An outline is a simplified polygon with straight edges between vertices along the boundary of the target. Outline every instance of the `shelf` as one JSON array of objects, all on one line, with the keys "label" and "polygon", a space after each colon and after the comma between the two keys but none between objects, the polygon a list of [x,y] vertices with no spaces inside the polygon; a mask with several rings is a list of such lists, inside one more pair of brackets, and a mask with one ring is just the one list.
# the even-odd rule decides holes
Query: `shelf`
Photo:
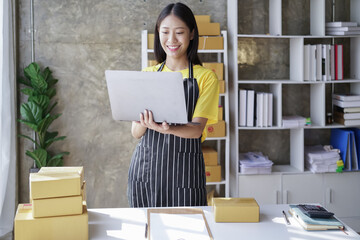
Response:
[{"label": "shelf", "polygon": [[360,37],[360,35],[351,35],[341,36],[327,35],[323,36],[303,35],[279,35],[261,34],[238,34],[237,37],[240,38],[266,38],[285,39],[293,39],[297,38],[302,39],[307,39],[330,38],[349,38]]},{"label": "shelf", "polygon": [[301,81],[289,80],[291,79],[285,80],[286,79],[282,80],[238,80],[238,84],[324,84],[329,84],[333,83],[337,84],[346,83],[360,83],[360,79],[345,79],[341,80],[321,81]]},{"label": "shelf", "polygon": [[206,141],[215,140],[227,140],[227,139],[226,135],[225,137],[208,137],[205,139]]},{"label": "shelf", "polygon": [[223,180],[220,182],[207,182],[206,185],[224,185],[227,183],[225,182],[227,181]]}]

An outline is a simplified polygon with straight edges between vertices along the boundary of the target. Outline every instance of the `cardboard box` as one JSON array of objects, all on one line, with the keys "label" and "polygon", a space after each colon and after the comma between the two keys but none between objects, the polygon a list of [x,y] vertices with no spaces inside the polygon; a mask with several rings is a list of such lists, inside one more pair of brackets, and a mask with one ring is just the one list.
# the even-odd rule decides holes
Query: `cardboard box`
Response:
[{"label": "cardboard box", "polygon": [[215,222],[259,222],[259,206],[254,198],[213,198],[213,207]]},{"label": "cardboard box", "polygon": [[148,66],[151,67],[149,66],[154,66],[158,64],[159,63],[155,60],[148,60]]},{"label": "cardboard box", "polygon": [[215,190],[211,190],[213,191],[208,192],[207,196],[207,200],[208,206],[213,206],[213,201],[215,193]]},{"label": "cardboard box", "polygon": [[225,132],[225,121],[221,120],[217,122],[219,123],[208,125],[206,126],[207,136],[208,137],[224,137],[226,133]]},{"label": "cardboard box", "polygon": [[62,197],[58,198],[36,199],[32,200],[32,206],[33,210],[32,213],[34,218],[49,217],[60,216],[73,215],[82,214],[83,208],[83,196],[79,195],[80,196]]},{"label": "cardboard box", "polygon": [[205,166],[206,182],[220,182],[221,180],[221,166],[219,165],[215,165],[217,166]]},{"label": "cardboard box", "polygon": [[83,182],[80,175],[76,173],[62,173],[49,172],[45,173],[34,173],[30,175],[30,190],[32,199],[54,198],[57,197],[78,196],[81,195],[81,189]]},{"label": "cardboard box", "polygon": [[198,49],[201,50],[223,50],[224,47],[223,42],[223,37],[222,37],[216,36],[218,37],[199,37],[199,45]]},{"label": "cardboard box", "polygon": [[204,159],[205,166],[213,166],[218,164],[217,157],[218,159],[217,151],[214,149],[210,147],[205,146],[201,148],[203,149],[202,150]]},{"label": "cardboard box", "polygon": [[42,167],[39,171],[38,173],[75,173],[79,174],[82,182],[84,181],[84,170],[83,166],[70,166],[66,167]]},{"label": "cardboard box", "polygon": [[216,36],[220,35],[220,23],[213,23],[207,22],[209,23],[203,22],[198,22],[197,24],[199,35],[200,36]]},{"label": "cardboard box", "polygon": [[196,15],[194,16],[197,23],[197,24],[200,23],[210,23],[210,15]]},{"label": "cardboard box", "polygon": [[86,202],[86,181],[83,181],[83,184],[81,188],[81,194],[84,202],[85,200]]},{"label": "cardboard box", "polygon": [[218,80],[222,80],[224,79],[223,72],[224,68],[224,64],[222,63],[216,63],[208,62],[204,62],[203,64],[203,68],[204,67],[213,71],[216,75],[218,79]]},{"label": "cardboard box", "polygon": [[218,108],[218,120],[223,120],[223,108],[224,107],[220,106]]},{"label": "cardboard box", "polygon": [[219,82],[219,93],[225,93],[225,82],[226,81],[222,80],[217,81]]},{"label": "cardboard box", "polygon": [[148,41],[147,39],[148,43],[148,49],[154,49],[154,38],[155,34],[148,34]]},{"label": "cardboard box", "polygon": [[66,239],[87,240],[88,238],[88,215],[85,203],[83,206],[83,214],[79,215],[65,216],[54,217],[40,218],[33,218],[32,213],[32,204],[20,204],[19,203],[14,222],[14,230],[15,240],[62,240]]}]

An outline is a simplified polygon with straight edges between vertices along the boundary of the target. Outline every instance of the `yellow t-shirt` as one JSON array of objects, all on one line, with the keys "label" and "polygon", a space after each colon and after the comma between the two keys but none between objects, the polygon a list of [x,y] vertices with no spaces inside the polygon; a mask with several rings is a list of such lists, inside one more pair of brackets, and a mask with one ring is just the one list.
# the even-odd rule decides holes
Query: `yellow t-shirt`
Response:
[{"label": "yellow t-shirt", "polygon": [[[215,73],[209,69],[204,68],[200,65],[193,65],[193,73],[194,77],[197,81],[199,89],[199,95],[196,106],[194,111],[193,118],[197,117],[208,118],[207,125],[217,123],[218,119],[218,114],[219,92],[219,86],[217,77]],[[145,68],[143,71],[149,71],[154,72],[158,70],[161,64]],[[182,72],[183,78],[189,78],[189,69],[185,69],[177,72]],[[174,72],[165,65],[162,71],[165,72]],[[206,137],[206,129],[203,130],[201,141],[203,142]]]}]

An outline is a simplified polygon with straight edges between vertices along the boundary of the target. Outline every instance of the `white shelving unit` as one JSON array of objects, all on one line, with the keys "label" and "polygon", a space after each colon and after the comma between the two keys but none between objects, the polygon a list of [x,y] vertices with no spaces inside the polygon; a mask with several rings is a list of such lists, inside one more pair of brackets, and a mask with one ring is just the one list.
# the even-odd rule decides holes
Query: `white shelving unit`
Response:
[{"label": "white shelving unit", "polygon": [[[222,181],[218,182],[207,182],[206,184],[209,186],[216,186],[217,192],[221,192],[220,191],[221,186],[224,186],[225,192],[225,197],[229,197],[230,193],[229,187],[230,183],[229,175],[230,143],[230,134],[229,119],[230,121],[229,112],[229,87],[228,74],[229,76],[228,67],[228,48],[227,31],[221,31],[221,34],[224,40],[224,49],[214,50],[198,50],[198,53],[202,53],[217,54],[217,62],[222,62],[224,66],[225,93],[220,94],[219,99],[219,104],[223,106],[224,112],[224,119],[226,123],[226,136],[222,137],[206,138],[206,141],[216,141],[218,156],[218,162],[224,170],[222,172]],[[141,51],[142,57],[142,69],[148,66],[149,54],[155,51],[147,48],[148,44],[148,30],[143,30],[141,35],[142,37]],[[225,149],[223,149],[222,144],[223,141],[225,141]],[[222,154],[221,154],[221,150],[224,151],[224,158]]]},{"label": "white shelving unit", "polygon": [[[232,144],[230,160],[230,197],[255,197],[260,204],[273,203],[287,203],[318,202],[334,211],[336,215],[352,221],[356,224],[347,223],[358,231],[360,230],[360,213],[355,211],[350,212],[346,204],[351,204],[353,209],[357,208],[356,204],[348,199],[339,199],[339,193],[352,199],[360,199],[360,191],[358,187],[351,187],[351,181],[343,185],[347,188],[329,185],[335,182],[342,182],[346,179],[359,182],[360,178],[360,172],[354,172],[315,174],[305,170],[304,157],[305,131],[322,130],[326,131],[345,126],[338,124],[326,125],[326,88],[330,86],[333,90],[338,84],[348,84],[351,93],[360,94],[360,36],[325,36],[325,13],[327,8],[333,6],[326,6],[325,0],[310,0],[310,35],[282,35],[282,0],[269,0],[269,34],[238,34],[238,27],[238,5],[241,1],[227,0],[229,41],[230,97],[231,106],[230,113],[231,133],[230,140]],[[264,39],[288,41],[289,47],[289,79],[269,80],[259,80],[255,79],[239,80],[238,71],[238,40],[245,38],[255,40],[259,38]],[[239,143],[245,131],[274,131],[289,131],[290,154],[287,165],[274,165],[272,175],[243,175],[239,173]],[[350,45],[350,79],[331,81],[320,81],[316,82],[304,81],[303,70],[303,63],[304,41],[315,39],[326,40],[339,38],[349,39]],[[239,107],[238,98],[238,90],[249,84],[256,90],[257,86],[266,86],[274,95],[273,116],[274,127],[239,127],[238,111]],[[283,104],[288,99],[284,99],[283,90],[291,85],[308,85],[310,97],[308,101],[312,126],[299,128],[282,128]],[[350,21],[357,22],[360,26],[360,0],[350,0]],[[275,149],[283,147],[270,142]]]}]

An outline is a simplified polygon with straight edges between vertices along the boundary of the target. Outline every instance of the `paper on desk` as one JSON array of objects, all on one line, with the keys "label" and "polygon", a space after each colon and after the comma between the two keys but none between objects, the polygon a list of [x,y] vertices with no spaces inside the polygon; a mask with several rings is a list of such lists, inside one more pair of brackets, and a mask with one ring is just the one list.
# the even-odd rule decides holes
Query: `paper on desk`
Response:
[{"label": "paper on desk", "polygon": [[199,214],[177,214],[155,213],[151,213],[150,218],[150,239],[175,240],[181,239],[184,240],[210,240],[204,220],[203,215]]}]

